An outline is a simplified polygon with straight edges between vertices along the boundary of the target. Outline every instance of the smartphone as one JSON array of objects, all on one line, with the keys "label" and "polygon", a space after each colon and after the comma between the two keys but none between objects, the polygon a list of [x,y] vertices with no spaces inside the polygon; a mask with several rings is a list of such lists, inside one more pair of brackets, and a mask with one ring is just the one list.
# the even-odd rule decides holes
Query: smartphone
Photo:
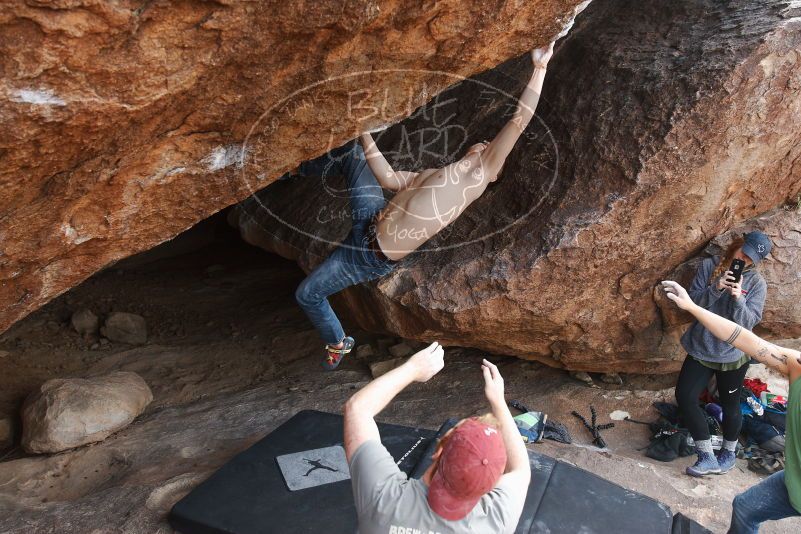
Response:
[{"label": "smartphone", "polygon": [[745,268],[745,262],[740,259],[733,259],[729,269],[733,274],[734,279],[734,283],[738,283],[741,281],[743,269]]}]

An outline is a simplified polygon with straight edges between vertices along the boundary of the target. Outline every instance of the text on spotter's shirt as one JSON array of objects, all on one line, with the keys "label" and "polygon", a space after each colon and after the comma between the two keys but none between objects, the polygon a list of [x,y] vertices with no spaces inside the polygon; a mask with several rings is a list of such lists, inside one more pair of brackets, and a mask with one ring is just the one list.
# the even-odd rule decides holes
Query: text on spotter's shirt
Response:
[{"label": "text on spotter's shirt", "polygon": [[351,459],[350,468],[354,497],[359,523],[359,534],[453,534],[460,533],[483,534],[511,534],[515,531],[524,505],[527,488],[517,488],[506,479],[501,479],[495,488],[483,496],[467,516],[457,521],[449,521],[437,515],[429,506],[427,500],[428,487],[420,480],[410,479],[399,469],[391,455],[379,441],[371,440],[361,445]]}]

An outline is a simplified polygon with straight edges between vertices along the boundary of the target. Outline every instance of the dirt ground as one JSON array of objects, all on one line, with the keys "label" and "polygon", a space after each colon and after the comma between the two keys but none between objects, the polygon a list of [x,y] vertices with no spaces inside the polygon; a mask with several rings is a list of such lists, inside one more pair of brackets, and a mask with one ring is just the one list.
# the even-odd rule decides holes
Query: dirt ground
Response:
[{"label": "dirt ground", "polygon": [[[350,356],[335,373],[325,373],[321,367],[321,345],[310,324],[294,302],[293,291],[304,275],[294,264],[242,244],[224,231],[220,240],[188,253],[144,263],[142,259],[125,262],[99,273],[14,326],[0,338],[0,349],[9,353],[0,360],[0,417],[16,418],[25,396],[42,382],[54,377],[87,376],[119,369],[138,372],[152,388],[154,401],[133,424],[102,442],[54,455],[28,456],[17,447],[0,452],[0,532],[172,533],[165,516],[173,504],[223,463],[264,436],[302,408],[339,412],[347,397],[370,380],[369,362],[389,358],[385,348],[400,340],[387,336],[351,330],[359,343],[372,343],[378,354],[366,361]],[[616,410],[626,410],[635,420],[654,420],[653,400],[672,400],[674,376],[624,376],[625,385],[588,387],[564,372],[531,362],[491,355],[506,379],[508,396],[567,425],[574,440],[573,446],[549,442],[533,445],[536,450],[573,463],[631,489],[655,498],[719,533],[727,529],[733,495],[760,480],[742,461],[727,475],[695,480],[682,474],[691,457],[665,464],[646,458],[640,450],[648,444],[647,427],[623,421],[603,434],[609,446],[605,451],[591,446],[590,436],[569,413],[574,409],[589,415],[589,404],[596,406],[602,423]],[[379,418],[386,422],[433,428],[449,417],[485,413],[479,362],[487,354],[471,349],[449,347],[444,371],[427,384],[414,385],[400,395]],[[85,306],[101,317],[112,310],[142,314],[148,322],[148,343],[138,347],[81,338],[69,325],[71,313]],[[763,533],[801,532],[801,518],[766,525]]]}]

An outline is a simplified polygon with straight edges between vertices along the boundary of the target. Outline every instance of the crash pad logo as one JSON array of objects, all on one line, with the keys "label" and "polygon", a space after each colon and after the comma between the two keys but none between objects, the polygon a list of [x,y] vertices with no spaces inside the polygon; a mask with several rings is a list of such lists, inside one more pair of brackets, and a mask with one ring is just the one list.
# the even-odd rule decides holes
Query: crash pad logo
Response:
[{"label": "crash pad logo", "polygon": [[[463,159],[468,151],[481,151],[515,114],[523,88],[517,72],[527,74],[531,64],[526,56],[506,74],[490,71],[467,78],[465,74],[481,70],[456,58],[438,63],[456,66],[453,71],[401,68],[355,70],[349,65],[326,65],[327,76],[306,85],[274,103],[266,102],[266,109],[250,129],[241,150],[237,190],[243,185],[254,195],[239,206],[246,211],[250,225],[255,226],[271,241],[279,240],[292,247],[307,246],[307,239],[293,239],[292,232],[329,245],[352,246],[339,242],[354,220],[365,219],[349,201],[361,187],[361,204],[382,205],[382,246],[390,250],[394,241],[400,250],[411,241],[418,243],[416,252],[449,250],[489,239],[492,235],[508,233],[544,209],[558,179],[559,153],[554,134],[540,115],[535,114],[495,181],[483,175],[481,165],[474,169]],[[368,131],[390,168],[410,181],[415,200],[409,202],[409,195],[382,193],[375,183],[351,185],[342,179],[342,158],[352,158],[359,148],[344,154],[340,147]],[[291,171],[272,187],[263,188],[280,177],[268,175],[270,169],[285,168],[287,160],[295,161],[316,156],[312,174]],[[493,199],[480,198],[503,189],[513,192]],[[399,59],[396,64],[417,64],[419,58]],[[433,178],[432,169],[442,170]],[[306,202],[292,202],[299,197]]]},{"label": "crash pad logo", "polygon": [[311,473],[317,469],[322,469],[327,470],[333,472],[338,472],[339,470],[326,465],[322,464],[320,460],[312,460],[305,458],[302,459],[312,467],[304,475],[304,477],[308,477]]},{"label": "crash pad logo", "polygon": [[328,447],[277,456],[276,460],[289,490],[294,491],[346,480],[350,478],[345,452],[342,446],[337,445]]}]

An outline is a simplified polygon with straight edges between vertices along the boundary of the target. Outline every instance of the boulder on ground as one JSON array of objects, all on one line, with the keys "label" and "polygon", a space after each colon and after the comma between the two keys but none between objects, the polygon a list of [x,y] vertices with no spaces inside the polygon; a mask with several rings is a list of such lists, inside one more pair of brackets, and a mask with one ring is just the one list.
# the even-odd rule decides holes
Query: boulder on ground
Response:
[{"label": "boulder on ground", "polygon": [[382,375],[398,367],[403,364],[406,360],[406,358],[395,358],[393,359],[370,363],[369,365],[373,378],[377,378]]},{"label": "boulder on ground", "polygon": [[139,315],[122,312],[113,312],[107,317],[104,325],[101,331],[102,335],[112,341],[134,344],[144,344],[147,339],[147,331],[145,319]]},{"label": "boulder on ground", "polygon": [[53,379],[46,382],[26,399],[22,412],[23,431],[21,445],[29,453],[53,453],[103,440],[113,433],[125,427],[141,414],[154,397],[143,379],[135,373],[118,371],[100,377],[86,378]]},{"label": "boulder on ground", "polygon": [[97,333],[99,326],[99,319],[90,309],[82,309],[73,313],[71,319],[71,323],[74,329],[81,335],[85,336]]},{"label": "boulder on ground", "polygon": [[623,385],[623,380],[621,376],[617,373],[605,373],[601,375],[601,381],[608,384],[619,385]]},{"label": "boulder on ground", "polygon": [[570,376],[575,379],[589,385],[593,385],[594,383],[592,378],[587,372],[581,371],[570,372]]},{"label": "boulder on ground", "polygon": [[406,343],[400,343],[389,347],[388,351],[392,356],[397,358],[401,358],[409,356],[414,353],[414,349]]},{"label": "boulder on ground", "polygon": [[369,344],[364,344],[358,346],[355,350],[355,354],[358,359],[365,359],[373,356],[374,352],[373,347]]}]

